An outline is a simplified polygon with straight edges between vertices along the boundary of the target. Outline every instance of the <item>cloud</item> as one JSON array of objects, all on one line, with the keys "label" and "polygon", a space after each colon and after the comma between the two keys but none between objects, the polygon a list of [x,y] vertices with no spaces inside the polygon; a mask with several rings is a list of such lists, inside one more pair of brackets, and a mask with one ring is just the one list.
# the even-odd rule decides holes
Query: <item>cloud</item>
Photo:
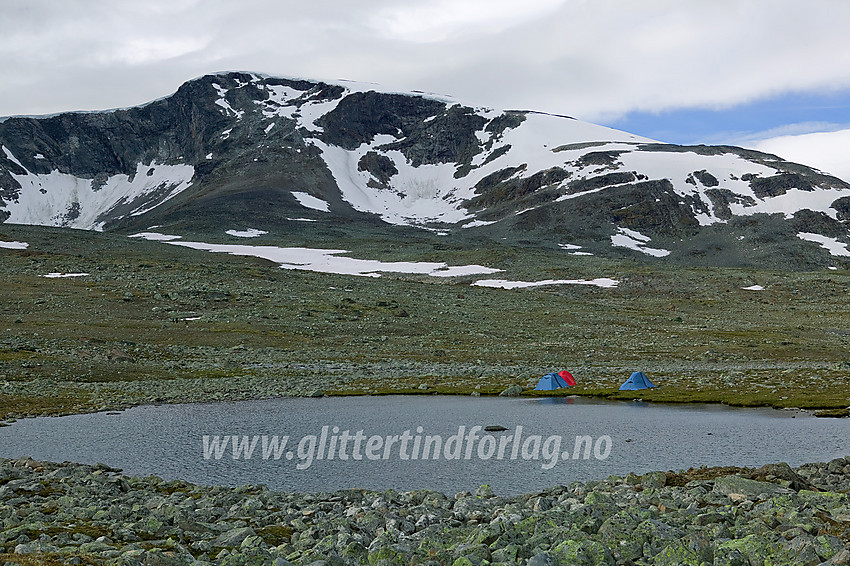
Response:
[{"label": "cloud", "polygon": [[501,108],[526,108],[566,114],[593,121],[605,121],[632,111],[659,112],[688,107],[725,108],[790,91],[850,89],[850,39],[844,23],[850,19],[850,2],[835,0],[714,0],[710,2],[593,0],[425,0],[381,0],[302,2],[199,0],[92,0],[86,3],[30,0],[4,11],[0,26],[0,115],[128,106],[172,93],[183,81],[213,71],[236,69],[321,79],[346,78],[384,84],[388,87],[450,94],[465,102]]},{"label": "cloud", "polygon": [[808,165],[822,171],[838,177],[845,181],[850,183],[850,128],[835,131],[808,133],[797,135],[785,135],[759,140],[748,145],[754,149],[777,155],[787,160]]},{"label": "cloud", "polygon": [[519,23],[538,18],[550,13],[565,3],[564,0],[529,0],[519,3],[514,0],[432,0],[428,1],[396,3],[385,7],[368,20],[376,33],[393,38],[416,42],[434,43],[474,32],[484,33],[492,35],[501,33]]}]

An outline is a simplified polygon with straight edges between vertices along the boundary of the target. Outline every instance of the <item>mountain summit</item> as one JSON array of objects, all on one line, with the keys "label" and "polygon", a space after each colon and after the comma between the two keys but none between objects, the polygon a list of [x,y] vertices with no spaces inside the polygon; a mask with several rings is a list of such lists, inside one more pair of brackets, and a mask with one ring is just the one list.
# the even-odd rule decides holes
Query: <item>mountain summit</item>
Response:
[{"label": "mountain summit", "polygon": [[656,257],[687,264],[760,265],[804,268],[831,266],[849,259],[850,185],[834,177],[770,154],[724,146],[681,146],[662,143],[566,117],[530,111],[503,111],[464,105],[446,97],[417,92],[395,94],[370,85],[342,81],[330,83],[235,72],[209,75],[187,82],[172,95],[135,108],[34,117],[10,117],[0,122],[0,221],[97,230],[132,231],[159,224],[197,233],[223,233],[221,227],[253,226],[280,234],[305,233],[311,225],[325,230],[409,234],[412,228],[471,242],[482,240],[610,256]]}]

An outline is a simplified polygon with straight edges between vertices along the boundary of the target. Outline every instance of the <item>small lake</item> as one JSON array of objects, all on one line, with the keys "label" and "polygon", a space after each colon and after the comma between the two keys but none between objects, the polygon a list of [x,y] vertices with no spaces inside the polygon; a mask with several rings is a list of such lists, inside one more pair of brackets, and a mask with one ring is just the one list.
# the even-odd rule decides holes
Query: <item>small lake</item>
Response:
[{"label": "small lake", "polygon": [[[451,494],[490,483],[498,495],[526,493],[552,486],[616,475],[714,465],[758,466],[783,461],[793,466],[850,455],[850,419],[819,419],[801,412],[766,409],[738,409],[715,405],[669,405],[576,398],[543,399],[435,396],[379,396],[371,397],[288,398],[269,400],[137,407],[121,412],[21,420],[0,430],[0,457],[13,458],[29,456],[39,460],[103,463],[133,475],[151,475],[203,484],[266,484],[272,489],[313,492],[353,488],[409,490],[427,488]],[[496,425],[507,430],[483,430]]]}]

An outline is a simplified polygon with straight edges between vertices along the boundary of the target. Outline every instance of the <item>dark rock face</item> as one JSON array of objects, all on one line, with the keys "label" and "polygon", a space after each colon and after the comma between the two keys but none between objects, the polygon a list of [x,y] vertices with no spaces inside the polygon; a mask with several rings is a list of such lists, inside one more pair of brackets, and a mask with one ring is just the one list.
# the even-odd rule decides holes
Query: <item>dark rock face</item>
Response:
[{"label": "dark rock face", "polygon": [[846,221],[850,220],[850,197],[843,197],[833,202],[831,206],[837,213],[837,218],[842,221],[846,222]]},{"label": "dark rock face", "polygon": [[811,192],[815,190],[814,185],[800,175],[795,173],[786,173],[765,178],[755,177],[750,181],[750,185],[757,198],[774,197],[785,194],[789,189],[797,189]]},{"label": "dark rock face", "polygon": [[691,176],[688,177],[687,182],[694,184],[698,181],[705,187],[717,187],[719,184],[719,180],[710,173],[705,170],[702,170],[693,172]]},{"label": "dark rock face", "polygon": [[363,156],[358,163],[358,170],[369,172],[381,187],[386,187],[393,176],[398,174],[398,170],[392,160],[371,150]]},{"label": "dark rock face", "polygon": [[690,212],[690,208],[678,202],[670,182],[666,180],[648,181],[629,185],[613,199],[607,201],[605,208],[611,210],[611,221],[615,224],[640,232],[657,233],[668,235],[677,235],[694,231],[698,224]]},{"label": "dark rock face", "polygon": [[572,194],[594,190],[605,187],[633,182],[639,177],[633,172],[615,172],[587,179],[577,180],[569,183],[568,193]]},{"label": "dark rock face", "polygon": [[598,165],[608,167],[614,167],[617,165],[619,156],[624,152],[614,151],[596,151],[594,152],[590,152],[584,155],[577,160],[577,164],[582,167],[587,167],[593,165]]},{"label": "dark rock face", "polygon": [[742,196],[727,189],[721,189],[711,188],[706,191],[706,194],[709,198],[716,214],[720,219],[727,220],[733,217],[730,207],[732,203],[748,206],[754,206],[755,202],[754,198]]},{"label": "dark rock face", "polygon": [[518,168],[499,171],[484,179],[475,186],[479,191],[479,195],[467,202],[467,206],[472,210],[480,210],[521,200],[545,187],[551,187],[570,177],[571,173],[560,168],[555,168],[538,172],[526,178],[510,178],[516,173],[523,170]]}]

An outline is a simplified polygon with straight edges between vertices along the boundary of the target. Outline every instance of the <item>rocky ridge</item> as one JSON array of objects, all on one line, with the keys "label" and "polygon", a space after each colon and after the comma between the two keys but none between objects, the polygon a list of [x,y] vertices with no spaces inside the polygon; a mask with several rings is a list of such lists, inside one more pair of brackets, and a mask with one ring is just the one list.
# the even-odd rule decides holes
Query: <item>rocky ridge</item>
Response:
[{"label": "rocky ridge", "polygon": [[172,95],[132,109],[38,117],[11,117],[0,122],[0,221],[101,230],[142,230],[154,224],[204,235],[226,225],[240,227],[248,221],[264,231],[318,239],[329,230],[344,236],[358,231],[405,239],[405,228],[437,232],[458,241],[522,244],[609,256],[657,257],[688,264],[775,265],[798,267],[827,266],[844,260],[850,219],[850,184],[774,155],[727,146],[681,146],[666,144],[565,117],[526,111],[503,111],[462,104],[447,97],[382,91],[378,86],[345,82],[329,83],[234,72],[205,76],[185,83]]},{"label": "rocky ridge", "polygon": [[355,490],[315,494],[272,492],[263,486],[207,487],[153,477],[127,477],[103,465],[56,464],[28,459],[0,460],[0,562],[139,565],[348,564],[451,564],[458,566],[494,564],[657,565],[850,564],[850,458],[838,458],[828,463],[808,464],[792,470],[787,464],[771,464],[759,469],[709,468],[650,473],[555,487],[538,493],[509,497],[498,496],[487,486],[450,496],[434,491],[374,492]]}]

